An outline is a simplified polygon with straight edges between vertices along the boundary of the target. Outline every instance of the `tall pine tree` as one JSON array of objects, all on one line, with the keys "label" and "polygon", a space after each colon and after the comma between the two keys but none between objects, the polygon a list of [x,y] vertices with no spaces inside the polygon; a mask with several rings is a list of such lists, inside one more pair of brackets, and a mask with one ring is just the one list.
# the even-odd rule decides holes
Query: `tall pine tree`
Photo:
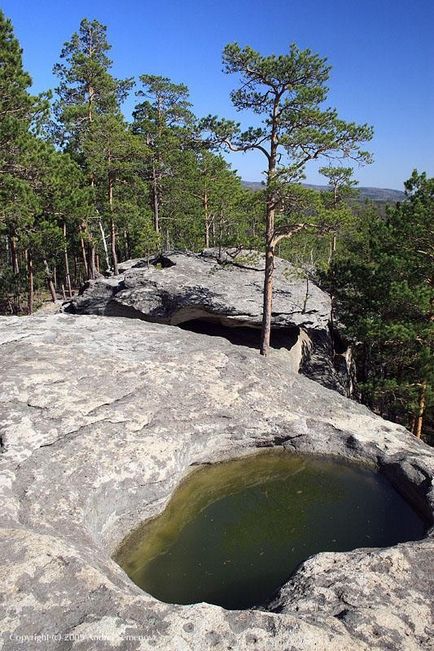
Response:
[{"label": "tall pine tree", "polygon": [[33,131],[37,125],[39,116],[47,110],[47,103],[44,97],[34,97],[29,92],[31,78],[23,69],[21,48],[14,34],[11,22],[0,10],[0,205],[0,231],[2,235],[3,254],[0,260],[0,272],[2,279],[3,294],[0,300],[11,311],[20,311],[20,295],[26,282],[27,266],[23,236],[31,225],[33,221],[38,202],[32,182],[39,162],[34,155],[36,140]]},{"label": "tall pine tree", "polygon": [[[110,46],[107,40],[106,27],[95,20],[82,19],[79,29],[64,46],[60,55],[62,62],[54,65],[54,71],[60,82],[56,92],[58,97],[54,105],[55,121],[54,132],[57,140],[79,163],[87,175],[89,184],[95,195],[94,213],[91,219],[81,222],[81,237],[83,252],[87,247],[87,254],[83,253],[83,262],[89,278],[94,278],[97,271],[97,241],[101,242],[103,248],[107,251],[107,240],[106,231],[97,206],[97,199],[99,188],[95,188],[97,180],[94,170],[87,157],[90,142],[95,156],[96,136],[101,137],[98,144],[101,150],[105,150],[110,136],[107,126],[107,120],[116,121],[117,126],[123,124],[120,112],[121,105],[133,84],[132,79],[118,80],[110,72],[112,62],[108,56]],[[117,269],[116,244],[110,219],[111,245],[113,267]]]},{"label": "tall pine tree", "polygon": [[270,344],[273,276],[275,247],[283,238],[290,237],[300,230],[300,224],[280,224],[276,232],[276,216],[281,212],[287,184],[301,179],[305,165],[310,161],[322,157],[351,157],[361,162],[370,160],[368,154],[361,149],[361,142],[372,138],[372,129],[366,125],[345,122],[339,118],[335,109],[322,107],[328,92],[326,85],[330,70],[326,60],[308,50],[300,50],[293,44],[288,54],[279,56],[264,56],[249,47],[242,48],[236,43],[226,45],[223,54],[224,69],[228,73],[237,73],[240,77],[239,88],[231,93],[232,102],[237,110],[248,110],[262,117],[261,125],[242,132],[239,124],[209,116],[203,123],[203,128],[210,132],[211,141],[218,142],[232,151],[259,151],[265,158],[266,198],[265,261],[263,316],[261,343],[261,354],[267,355]]}]

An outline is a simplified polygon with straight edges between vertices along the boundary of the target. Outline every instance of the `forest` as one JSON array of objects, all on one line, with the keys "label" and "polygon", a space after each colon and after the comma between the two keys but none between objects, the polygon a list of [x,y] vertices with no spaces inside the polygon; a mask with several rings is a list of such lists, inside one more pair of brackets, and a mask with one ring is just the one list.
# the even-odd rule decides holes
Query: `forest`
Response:
[{"label": "forest", "polygon": [[[326,60],[293,44],[286,56],[263,56],[251,48],[229,43],[223,53],[224,70],[241,81],[230,97],[235,108],[262,117],[244,132],[237,123],[215,116],[199,117],[194,114],[186,84],[144,72],[138,79],[114,78],[106,27],[95,20],[82,19],[78,29],[65,44],[53,69],[59,85],[37,96],[31,93],[32,80],[23,67],[22,51],[10,20],[0,11],[0,315],[32,315],[44,301],[66,299],[99,274],[117,275],[120,261],[140,257],[151,258],[164,250],[200,251],[211,246],[261,250],[265,254],[264,317],[261,352],[267,354],[272,306],[273,256],[287,258],[302,277],[315,282],[332,295],[334,317],[352,343],[357,367],[358,399],[382,416],[404,425],[416,435],[433,444],[434,236],[434,179],[417,170],[404,182],[405,200],[387,205],[359,199],[352,165],[369,164],[372,158],[364,146],[374,137],[372,127],[343,121],[334,109],[324,108],[330,69]],[[264,182],[259,190],[251,191],[222,156],[225,151],[260,151],[264,159]],[[320,170],[328,189],[322,192],[303,186],[305,166],[316,159],[324,162]],[[136,98],[131,120],[127,120],[122,109],[130,96]]]}]

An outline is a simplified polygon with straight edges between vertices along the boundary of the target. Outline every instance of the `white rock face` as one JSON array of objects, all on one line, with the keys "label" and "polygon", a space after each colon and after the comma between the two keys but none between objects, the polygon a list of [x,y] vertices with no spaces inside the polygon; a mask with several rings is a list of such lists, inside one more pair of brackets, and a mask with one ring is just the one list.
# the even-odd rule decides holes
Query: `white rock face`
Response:
[{"label": "white rock face", "polygon": [[167,651],[216,649],[284,651],[397,649],[407,651],[432,649],[432,619],[434,543],[432,533],[422,540],[384,549],[365,549],[344,553],[323,553],[308,559],[284,587],[271,610],[229,611],[207,604],[180,606],[165,604],[138,589],[110,557],[123,537],[142,520],[160,513],[176,486],[193,465],[246,455],[264,446],[283,445],[290,450],[326,454],[370,463],[383,471],[432,521],[434,510],[434,451],[398,426],[374,416],[367,409],[289,370],[279,351],[265,359],[252,349],[232,345],[227,341],[129,318],[61,315],[0,319],[0,426],[1,444],[1,625],[3,649],[106,649]]},{"label": "white rock face", "polygon": [[[90,281],[82,295],[72,301],[77,312],[91,311],[101,314],[126,308],[131,308],[156,322],[178,324],[191,319],[190,308],[194,308],[203,315],[221,316],[235,323],[260,327],[262,318],[263,288],[263,256],[255,252],[246,252],[230,257],[225,253],[222,260],[218,260],[216,251],[210,249],[202,254],[184,253],[165,254],[151,264],[143,259],[129,261],[120,265],[121,275]],[[276,326],[300,325],[325,330],[329,323],[331,308],[330,297],[313,283],[307,283],[289,262],[276,257],[275,262],[273,312],[272,324]]]},{"label": "white rock face", "polygon": [[[203,320],[224,326],[227,331],[220,336],[234,336],[240,327],[257,333],[257,346],[262,321],[263,299],[264,257],[257,252],[224,251],[219,257],[218,250],[210,249],[201,254],[185,253],[166,254],[154,260],[153,265],[142,259],[128,261],[120,265],[121,275],[111,278],[100,278],[86,283],[80,294],[71,301],[66,311],[78,314],[94,314],[112,316],[121,316],[177,326]],[[278,336],[278,345],[290,349],[289,366],[326,386],[349,396],[352,390],[351,363],[347,348],[336,330],[331,331],[331,298],[313,283],[302,277],[295,267],[285,260],[276,257],[273,287],[272,342]]]}]

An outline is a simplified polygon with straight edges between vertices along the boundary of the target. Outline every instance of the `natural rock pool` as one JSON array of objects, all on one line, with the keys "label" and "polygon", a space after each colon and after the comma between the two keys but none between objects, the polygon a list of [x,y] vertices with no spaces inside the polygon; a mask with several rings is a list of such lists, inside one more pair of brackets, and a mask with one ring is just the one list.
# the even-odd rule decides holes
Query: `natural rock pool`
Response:
[{"label": "natural rock pool", "polygon": [[320,551],[346,551],[361,547],[386,547],[400,542],[422,538],[426,529],[424,522],[385,478],[367,468],[322,457],[294,455],[284,451],[270,451],[236,460],[202,467],[192,472],[174,492],[164,512],[158,517],[143,524],[124,540],[114,558],[138,586],[155,597],[167,603],[188,604],[204,601],[231,609],[244,609],[265,604],[288,579],[302,561]]}]

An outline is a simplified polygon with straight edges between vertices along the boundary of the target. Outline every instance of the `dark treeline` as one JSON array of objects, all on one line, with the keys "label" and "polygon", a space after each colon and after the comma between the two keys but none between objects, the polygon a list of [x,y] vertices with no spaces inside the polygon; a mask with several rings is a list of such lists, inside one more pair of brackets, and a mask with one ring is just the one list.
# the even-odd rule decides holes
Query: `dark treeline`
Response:
[{"label": "dark treeline", "polygon": [[79,31],[64,46],[54,70],[59,82],[53,93],[37,97],[30,95],[31,78],[23,71],[21,52],[10,22],[0,15],[0,70],[1,188],[0,308],[3,313],[31,313],[49,289],[52,296],[68,296],[85,280],[105,272],[117,273],[119,260],[152,254],[164,248],[198,249],[250,241],[257,245],[261,219],[258,197],[247,191],[222,157],[213,152],[201,136],[198,121],[191,111],[187,87],[166,78],[143,74],[135,85],[136,104],[131,122],[127,123],[122,113],[122,104],[133,89],[133,79],[119,80],[112,75],[105,27],[95,21],[82,20]]},{"label": "dark treeline", "polygon": [[[30,94],[31,79],[23,69],[21,49],[9,20],[0,12],[0,314],[31,314],[44,300],[68,298],[86,281],[102,274],[117,274],[120,261],[135,257],[150,257],[162,250],[234,246],[265,251],[266,257],[262,351],[266,355],[272,304],[273,255],[288,258],[300,276],[320,283],[332,296],[335,315],[354,344],[361,400],[382,415],[410,427],[417,436],[432,437],[433,401],[433,246],[434,180],[415,172],[406,185],[407,200],[390,207],[358,202],[351,167],[342,166],[344,157],[367,164],[371,158],[359,145],[372,137],[372,128],[339,120],[335,109],[323,109],[329,69],[324,58],[292,46],[288,56],[262,57],[255,51],[232,44],[224,49],[225,72],[240,74],[242,84],[231,96],[237,110],[250,109],[263,117],[263,127],[240,132],[238,124],[212,117],[200,120],[193,113],[186,85],[145,73],[138,79],[117,79],[112,75],[106,28],[96,21],[82,20],[78,32],[65,44],[53,69],[59,83],[53,91],[37,96]],[[239,151],[261,150],[266,162],[264,189],[256,192],[246,189],[219,152],[224,148]],[[321,169],[330,191],[320,193],[301,185],[305,163],[324,156],[328,164]],[[124,118],[123,103],[132,94],[136,102],[130,122]]]}]

